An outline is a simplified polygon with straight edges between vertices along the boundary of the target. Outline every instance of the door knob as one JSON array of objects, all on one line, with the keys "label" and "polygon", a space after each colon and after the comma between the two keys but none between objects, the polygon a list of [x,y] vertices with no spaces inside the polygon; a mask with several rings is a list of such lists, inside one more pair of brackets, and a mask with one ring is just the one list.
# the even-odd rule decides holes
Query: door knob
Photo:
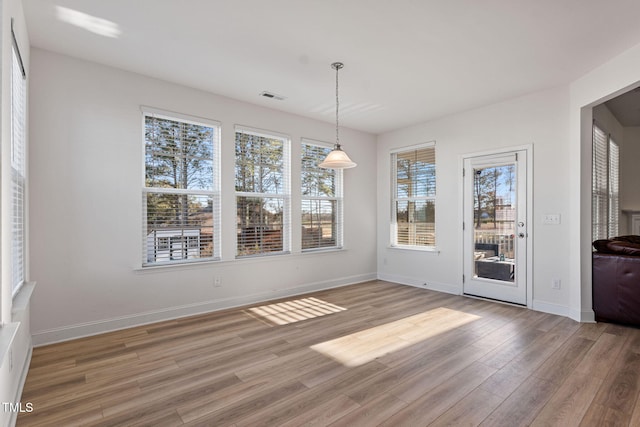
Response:
[{"label": "door knob", "polygon": [[523,238],[525,237],[525,233],[522,233],[522,232],[518,234],[518,237],[522,239]]}]

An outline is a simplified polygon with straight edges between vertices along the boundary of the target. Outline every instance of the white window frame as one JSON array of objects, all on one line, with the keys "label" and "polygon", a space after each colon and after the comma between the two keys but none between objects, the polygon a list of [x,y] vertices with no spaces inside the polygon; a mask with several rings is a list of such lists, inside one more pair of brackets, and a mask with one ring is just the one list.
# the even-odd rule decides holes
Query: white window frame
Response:
[{"label": "white window frame", "polygon": [[[343,207],[343,169],[324,169],[317,167],[316,169],[324,173],[333,172],[334,176],[335,195],[333,197],[325,196],[308,196],[301,194],[301,210],[300,215],[302,223],[302,217],[303,211],[302,207],[305,201],[335,201],[335,206],[336,212],[334,212],[336,224],[335,223],[336,230],[335,245],[329,246],[321,246],[304,249],[302,240],[301,242],[302,252],[309,252],[336,249],[342,249],[343,245],[344,228]],[[301,169],[302,167],[302,157],[305,145],[320,147],[329,151],[333,148],[332,144],[305,138],[301,138],[301,143]],[[318,159],[318,163],[324,159],[324,156]],[[304,238],[301,235],[301,240]]]},{"label": "white window frame", "polygon": [[[220,153],[221,123],[213,120],[143,106],[141,107],[142,115],[142,193],[142,267],[153,267],[171,265],[181,265],[204,262],[217,261],[221,259],[221,193],[220,170]],[[146,139],[145,134],[147,117],[151,117],[196,125],[213,129],[212,154],[212,190],[163,188],[157,187],[146,187]],[[212,222],[213,234],[212,249],[213,253],[211,257],[205,257],[173,259],[166,261],[149,261],[149,245],[147,229],[147,194],[163,194],[212,197]],[[154,239],[154,249],[160,244],[160,240],[168,242],[170,252],[172,236],[160,236]],[[184,233],[184,229],[188,231],[188,227],[183,227],[182,245],[187,245],[189,237],[194,237]]]},{"label": "white window frame", "polygon": [[[238,198],[245,197],[265,199],[282,199],[282,207],[282,247],[280,251],[260,251],[248,254],[241,254],[239,250],[240,246],[240,233],[236,232],[236,259],[241,259],[254,257],[280,255],[285,254],[289,254],[291,250],[291,139],[288,135],[273,131],[259,129],[241,125],[236,125],[234,135],[234,149],[236,148],[238,132],[268,139],[273,139],[282,141],[283,147],[281,171],[283,180],[282,187],[282,193],[271,193],[253,192],[235,191],[236,209],[236,213],[238,206]],[[234,184],[236,179],[235,172],[235,167],[237,167],[237,156],[234,159]],[[241,227],[240,221],[237,220],[237,227]]]},{"label": "white window frame", "polygon": [[11,284],[12,296],[16,295],[25,282],[26,278],[26,190],[27,186],[26,165],[26,157],[27,153],[26,146],[26,105],[27,99],[26,76],[17,42],[12,34],[13,38],[12,51],[11,116],[11,177],[12,225],[11,270],[12,280]]},{"label": "white window frame", "polygon": [[[390,247],[395,248],[417,250],[435,251],[437,242],[437,232],[435,220],[435,211],[434,218],[433,244],[420,244],[415,238],[413,244],[398,244],[398,237],[397,210],[397,205],[399,201],[416,202],[423,201],[432,202],[435,210],[437,210],[436,193],[431,196],[418,196],[402,197],[398,196],[397,169],[397,154],[406,153],[424,149],[434,149],[434,160],[436,155],[436,144],[434,140],[430,142],[394,149],[390,151],[391,170],[391,189],[390,224]],[[435,179],[437,184],[437,160],[435,160]]]}]

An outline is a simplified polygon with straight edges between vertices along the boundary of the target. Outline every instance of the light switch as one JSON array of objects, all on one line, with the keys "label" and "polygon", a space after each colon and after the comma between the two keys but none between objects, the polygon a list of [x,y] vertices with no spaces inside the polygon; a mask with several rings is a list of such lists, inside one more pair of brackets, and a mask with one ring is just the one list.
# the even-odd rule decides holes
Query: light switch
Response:
[{"label": "light switch", "polygon": [[543,214],[543,219],[542,223],[546,225],[556,225],[560,224],[560,214],[545,214],[544,216]]}]

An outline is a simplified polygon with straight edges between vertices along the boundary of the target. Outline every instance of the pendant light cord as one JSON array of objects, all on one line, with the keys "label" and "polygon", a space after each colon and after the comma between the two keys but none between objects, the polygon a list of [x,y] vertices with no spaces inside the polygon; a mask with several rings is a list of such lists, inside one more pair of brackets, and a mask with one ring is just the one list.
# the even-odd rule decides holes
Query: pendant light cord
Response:
[{"label": "pendant light cord", "polygon": [[331,64],[332,68],[336,70],[336,144],[335,148],[340,150],[339,135],[339,82],[338,75],[339,71],[344,65],[340,62],[336,62]]},{"label": "pendant light cord", "polygon": [[340,62],[335,62],[330,65],[336,72],[336,112],[336,140],[333,149],[327,154],[325,158],[318,166],[322,168],[331,169],[345,169],[357,166],[341,148],[339,138],[339,70],[343,68],[344,64]]}]

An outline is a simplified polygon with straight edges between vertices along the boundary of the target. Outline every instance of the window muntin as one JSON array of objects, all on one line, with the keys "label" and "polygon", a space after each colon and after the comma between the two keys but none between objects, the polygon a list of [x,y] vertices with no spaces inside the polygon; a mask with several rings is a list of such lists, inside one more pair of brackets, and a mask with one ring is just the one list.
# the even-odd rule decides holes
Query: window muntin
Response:
[{"label": "window muntin", "polygon": [[12,295],[16,295],[25,280],[25,243],[26,239],[25,228],[25,200],[26,178],[26,81],[21,64],[19,53],[14,45],[12,51],[11,116],[11,168],[12,214],[12,245],[11,249],[12,269]]},{"label": "window muntin", "polygon": [[235,177],[237,224],[237,236],[236,257],[289,252],[290,248],[290,168],[289,139],[284,136],[242,127],[236,127],[235,148],[236,157],[235,164]]},{"label": "window muntin", "polygon": [[150,110],[144,112],[145,148],[145,181],[143,189],[143,231],[144,237],[143,266],[220,259],[220,187],[218,175],[220,125],[215,122],[158,112]]},{"label": "window muntin", "polygon": [[301,218],[302,228],[301,243],[302,251],[317,249],[336,248],[342,247],[343,227],[342,208],[343,204],[342,195],[342,170],[325,169],[318,166],[332,149],[330,145],[315,142],[308,140],[302,140],[301,167]]},{"label": "window muntin", "polygon": [[436,177],[435,144],[428,144],[396,151],[391,154],[392,168],[392,194],[391,245],[406,247],[435,247],[435,213]]}]

